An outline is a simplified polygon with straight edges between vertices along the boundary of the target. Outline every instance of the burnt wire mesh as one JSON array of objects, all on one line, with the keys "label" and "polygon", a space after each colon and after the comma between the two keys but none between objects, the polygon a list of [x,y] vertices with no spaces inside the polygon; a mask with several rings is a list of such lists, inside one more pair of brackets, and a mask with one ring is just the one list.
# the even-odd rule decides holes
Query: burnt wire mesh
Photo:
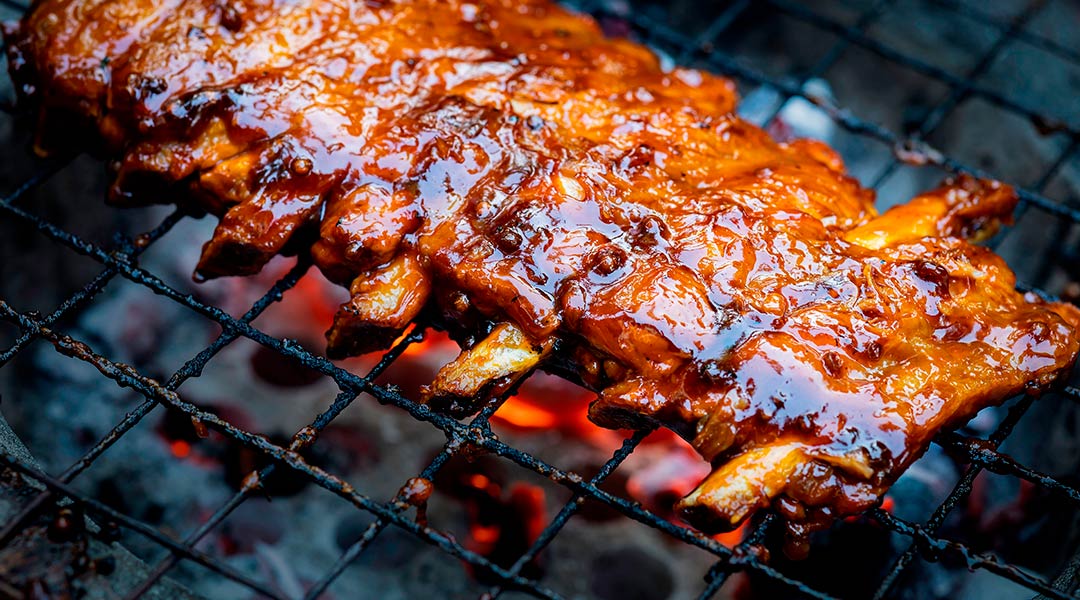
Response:
[{"label": "burnt wire mesh", "polygon": [[[712,598],[734,572],[750,572],[786,586],[796,596],[827,598],[833,597],[769,565],[758,548],[775,518],[769,515],[758,520],[740,544],[730,549],[709,537],[673,523],[599,486],[635,449],[648,432],[630,436],[595,476],[587,479],[504,443],[492,432],[489,421],[503,399],[491,400],[476,417],[464,422],[436,413],[390,386],[376,385],[373,380],[423,334],[420,325],[395,345],[371,371],[361,376],[344,370],[291,340],[269,336],[251,323],[299,281],[310,266],[302,260],[239,318],[178,290],[139,266],[138,257],[185,217],[176,211],[157,227],[133,239],[119,238],[110,248],[91,243],[18,206],[21,198],[61,168],[59,162],[48,162],[0,201],[4,218],[23,225],[99,264],[101,273],[48,315],[18,311],[0,297],[0,317],[17,326],[22,335],[0,355],[1,367],[37,339],[51,343],[59,353],[93,366],[103,377],[141,394],[145,399],[80,459],[59,474],[46,474],[11,455],[0,455],[5,466],[39,482],[45,487],[0,529],[0,545],[8,543],[34,515],[66,497],[94,517],[140,534],[169,552],[128,595],[131,599],[147,592],[181,560],[199,565],[269,598],[284,598],[283,593],[197,549],[196,544],[279,470],[291,469],[376,518],[303,597],[316,598],[389,527],[397,527],[494,576],[500,582],[484,596],[494,599],[510,589],[542,598],[560,598],[558,593],[523,574],[525,566],[550,543],[587,500],[599,502],[646,526],[714,554],[717,562],[704,576],[700,599]],[[1080,209],[1045,195],[1048,184],[1077,152],[1080,124],[1038,111],[980,80],[1011,43],[1022,41],[1078,67],[1080,53],[1027,27],[1047,4],[1033,1],[1008,16],[954,0],[933,0],[941,10],[981,23],[995,34],[974,65],[960,75],[883,42],[867,32],[900,6],[903,0],[878,0],[860,8],[850,19],[793,0],[732,1],[689,34],[625,3],[596,0],[573,4],[605,21],[629,25],[619,33],[637,38],[682,63],[708,67],[750,86],[771,89],[782,99],[758,125],[770,126],[789,99],[807,101],[845,130],[893,153],[886,166],[868,179],[876,188],[898,169],[911,165],[992,178],[994,174],[950,156],[927,143],[966,99],[978,98],[1067,140],[1057,157],[1028,186],[1019,188],[1020,212],[1040,211],[1056,219],[1057,241],[1080,221]],[[309,463],[300,454],[362,392],[444,432],[447,444],[417,477],[431,480],[453,455],[478,449],[524,467],[571,490],[571,498],[526,553],[507,569],[464,547],[451,536],[412,519],[403,493],[386,501],[370,497],[332,473]],[[271,465],[249,473],[239,491],[195,530],[179,539],[76,491],[69,484],[160,404],[274,459]],[[275,444],[179,397],[175,391],[184,381],[198,376],[215,355],[238,338],[247,338],[333,380],[341,391],[328,407],[284,445]],[[1068,570],[1056,582],[937,534],[948,515],[971,491],[975,479],[983,470],[1021,479],[1078,503],[1080,490],[1034,469],[997,450],[1037,399],[1029,396],[1014,404],[986,441],[948,431],[934,441],[970,464],[948,496],[924,523],[909,522],[877,508],[867,516],[910,543],[878,585],[874,598],[893,596],[905,572],[920,558],[954,557],[973,570],[986,570],[1048,598],[1076,598]],[[222,334],[162,383],[54,329],[56,323],[88,306],[111,280],[126,279],[220,324]],[[872,53],[884,61],[937,81],[948,90],[900,133],[863,118],[814,92],[808,82],[824,74],[854,47]],[[748,12],[764,6],[836,39],[818,61],[796,72],[776,76],[718,48],[717,42]],[[1053,242],[1043,265],[1073,260],[1076,250]],[[1047,278],[1044,273],[1021,273],[1020,288],[1049,296],[1031,285]],[[1080,401],[1079,389],[1067,386],[1060,393]],[[26,9],[12,0],[0,0],[6,6]],[[999,244],[1010,235],[1008,230],[990,243]]]}]

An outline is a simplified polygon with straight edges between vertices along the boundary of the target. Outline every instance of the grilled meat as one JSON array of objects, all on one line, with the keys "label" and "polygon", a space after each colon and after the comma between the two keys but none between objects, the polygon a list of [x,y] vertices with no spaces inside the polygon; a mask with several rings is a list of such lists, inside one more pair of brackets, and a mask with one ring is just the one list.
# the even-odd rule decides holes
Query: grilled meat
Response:
[{"label": "grilled meat", "polygon": [[733,114],[736,98],[731,82],[700,71],[663,67],[651,52],[626,40],[605,38],[594,22],[544,1],[172,0],[44,0],[7,32],[12,72],[26,101],[41,109],[40,148],[68,147],[73,126],[92,131],[98,151],[115,158],[111,201],[122,206],[171,201],[218,215],[222,219],[197,268],[202,277],[255,273],[277,252],[308,251],[326,275],[352,289],[327,338],[332,357],[386,348],[423,310],[432,310],[476,340],[427,387],[425,400],[457,415],[476,411],[476,398],[506,389],[531,369],[559,364],[599,391],[590,416],[606,427],[669,426],[692,443],[715,470],[679,507],[703,531],[731,529],[761,507],[776,506],[795,535],[873,505],[897,475],[922,453],[933,435],[1014,394],[1046,387],[1071,366],[1078,352],[1079,310],[1014,291],[1015,278],[999,256],[972,243],[1008,220],[1017,199],[1008,185],[962,177],[877,216],[871,192],[846,175],[838,155],[814,140],[779,143]]}]

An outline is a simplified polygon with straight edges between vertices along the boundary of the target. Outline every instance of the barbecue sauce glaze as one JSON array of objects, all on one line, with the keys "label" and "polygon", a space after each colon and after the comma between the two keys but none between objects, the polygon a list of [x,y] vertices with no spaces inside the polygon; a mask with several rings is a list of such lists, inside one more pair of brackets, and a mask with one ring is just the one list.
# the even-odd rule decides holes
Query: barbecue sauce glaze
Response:
[{"label": "barbecue sauce glaze", "polygon": [[427,394],[433,403],[464,414],[474,393],[502,389],[533,367],[558,364],[600,392],[590,416],[606,427],[667,426],[691,441],[715,470],[679,507],[688,520],[706,532],[731,529],[761,507],[774,506],[785,517],[794,542],[832,519],[868,508],[941,430],[1017,393],[1045,388],[1072,365],[1077,353],[1077,309],[1014,292],[1015,277],[998,256],[972,244],[1008,220],[1017,198],[1007,185],[961,177],[878,216],[871,192],[846,175],[839,156],[815,140],[780,142],[733,114],[737,97],[732,82],[697,70],[668,67],[640,44],[605,37],[595,22],[545,1],[147,0],[43,0],[19,23],[6,27],[11,69],[24,101],[40,110],[39,150],[50,152],[87,144],[112,160],[111,201],[123,206],[169,201],[221,217],[197,269],[201,277],[256,273],[275,253],[308,252],[325,274],[353,290],[329,334],[329,354],[341,356],[384,348],[424,311],[439,315],[472,346]]}]

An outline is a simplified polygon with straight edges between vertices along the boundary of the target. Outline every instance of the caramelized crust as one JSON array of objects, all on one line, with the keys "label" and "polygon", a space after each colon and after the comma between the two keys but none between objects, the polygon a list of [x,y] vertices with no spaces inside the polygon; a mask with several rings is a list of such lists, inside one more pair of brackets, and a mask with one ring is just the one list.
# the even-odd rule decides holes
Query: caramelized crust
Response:
[{"label": "caramelized crust", "polygon": [[13,75],[26,101],[42,110],[41,149],[71,145],[70,122],[97,132],[88,140],[116,161],[111,201],[123,205],[175,201],[222,217],[197,269],[203,277],[254,273],[278,252],[308,251],[326,274],[354,292],[329,334],[331,353],[344,355],[386,347],[424,309],[436,310],[480,342],[444,369],[426,392],[432,403],[455,412],[470,413],[473,396],[503,389],[557,356],[600,392],[590,416],[605,427],[667,426],[688,439],[716,469],[679,507],[690,522],[707,531],[731,529],[761,507],[777,506],[796,535],[870,506],[941,430],[1015,394],[1048,386],[1075,361],[1080,310],[1014,292],[1014,276],[998,256],[973,244],[1009,219],[1017,198],[1007,185],[961,177],[878,217],[871,193],[845,174],[839,157],[817,141],[778,142],[733,114],[736,98],[731,82],[693,69],[665,69],[651,52],[628,41],[604,38],[594,22],[544,1],[177,0],[44,0],[7,33]]}]

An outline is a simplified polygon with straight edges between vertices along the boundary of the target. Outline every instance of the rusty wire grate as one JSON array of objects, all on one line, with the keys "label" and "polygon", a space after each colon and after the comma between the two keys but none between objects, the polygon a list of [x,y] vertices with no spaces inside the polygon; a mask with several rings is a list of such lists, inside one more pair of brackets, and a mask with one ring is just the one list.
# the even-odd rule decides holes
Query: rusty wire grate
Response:
[{"label": "rusty wire grate", "polygon": [[[220,523],[278,469],[290,468],[377,518],[303,596],[316,599],[390,525],[401,528],[473,566],[490,573],[501,582],[486,595],[495,599],[505,590],[518,590],[539,598],[561,598],[559,594],[522,574],[524,566],[552,541],[586,499],[602,502],[637,522],[716,555],[716,564],[705,574],[700,599],[712,598],[733,572],[750,571],[788,586],[801,597],[833,598],[772,568],[750,549],[762,540],[774,517],[763,517],[740,545],[731,550],[711,538],[672,523],[629,500],[611,494],[597,487],[631,454],[648,432],[632,434],[595,476],[588,480],[505,444],[493,434],[488,423],[502,399],[493,400],[470,421],[460,421],[435,412],[388,387],[374,384],[374,379],[420,337],[419,328],[400,342],[364,377],[344,370],[292,341],[268,336],[250,323],[298,282],[311,265],[302,259],[239,319],[177,290],[138,265],[137,257],[185,216],[178,211],[166,218],[157,228],[109,248],[94,245],[18,207],[18,199],[48,179],[61,165],[49,164],[0,201],[2,214],[101,264],[101,273],[47,316],[18,312],[0,298],[0,317],[18,326],[22,336],[0,355],[0,368],[36,339],[45,339],[70,358],[88,363],[118,385],[135,390],[146,398],[80,459],[59,475],[47,475],[8,455],[0,454],[2,465],[41,482],[46,487],[0,530],[0,545],[7,544],[36,513],[60,497],[76,500],[87,512],[144,536],[170,552],[127,597],[135,598],[147,591],[180,560],[193,562],[269,598],[285,598],[282,593],[198,550],[195,544]],[[894,159],[872,180],[875,188],[903,163],[902,158],[915,150],[930,164],[955,173],[993,176],[931,148],[923,141],[967,98],[978,97],[1002,109],[1038,122],[1051,124],[1070,141],[1032,187],[1019,189],[1020,211],[1039,210],[1057,218],[1064,229],[1080,223],[1080,209],[1047,198],[1043,189],[1080,146],[1080,125],[1052,119],[976,82],[1008,43],[1018,39],[1080,66],[1080,54],[1024,27],[1044,4],[1035,1],[1009,21],[952,0],[936,0],[939,4],[995,29],[996,39],[963,78],[892,48],[865,34],[868,27],[892,10],[895,0],[876,0],[850,26],[790,0],[765,0],[771,8],[839,38],[833,47],[799,79],[771,77],[710,44],[753,4],[748,0],[733,0],[694,38],[631,12],[615,10],[601,0],[587,0],[573,5],[596,16],[625,19],[642,40],[675,56],[679,62],[695,61],[750,84],[770,87],[787,99],[800,97],[820,108],[844,129],[882,144],[894,152]],[[543,531],[533,546],[507,569],[463,547],[449,535],[419,524],[404,514],[408,505],[399,497],[384,502],[365,495],[340,478],[306,462],[299,453],[360,394],[366,392],[443,431],[449,442],[418,476],[431,479],[454,454],[470,446],[497,455],[565,486],[574,495]],[[225,435],[274,459],[276,463],[250,474],[239,491],[182,541],[73,490],[68,484],[160,404],[178,410]],[[276,445],[180,398],[174,391],[186,380],[197,377],[218,352],[242,336],[335,380],[340,392],[326,410],[293,436],[288,447]],[[56,321],[85,307],[117,276],[135,283],[220,324],[222,334],[162,384],[52,329]],[[977,475],[984,470],[1020,478],[1080,503],[1080,490],[1030,468],[996,450],[1036,400],[1028,396],[1015,404],[987,441],[949,432],[934,441],[968,461],[971,466],[926,523],[910,523],[877,508],[867,516],[911,541],[909,548],[897,559],[877,589],[875,599],[890,596],[904,571],[922,552],[955,555],[971,568],[987,570],[1050,598],[1080,598],[1059,589],[1043,577],[936,535],[947,515],[967,496]],[[913,136],[902,136],[804,91],[803,84],[835,64],[848,48],[856,46],[947,85],[949,92],[917,125]],[[1067,386],[1061,393],[1080,400],[1080,390]],[[12,0],[0,0],[5,5],[26,9]],[[763,125],[779,115],[778,108]]]}]

